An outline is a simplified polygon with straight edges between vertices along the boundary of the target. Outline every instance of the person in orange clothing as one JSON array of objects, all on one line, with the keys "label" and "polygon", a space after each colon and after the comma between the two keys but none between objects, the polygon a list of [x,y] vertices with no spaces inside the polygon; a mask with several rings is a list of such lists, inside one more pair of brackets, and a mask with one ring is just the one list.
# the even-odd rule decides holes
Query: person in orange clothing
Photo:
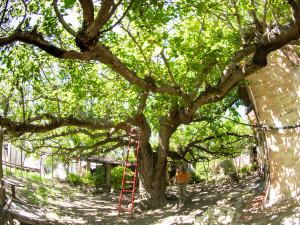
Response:
[{"label": "person in orange clothing", "polygon": [[180,166],[179,165],[179,170],[173,178],[170,179],[172,180],[176,178],[177,179],[178,193],[179,204],[185,204],[186,196],[186,185],[188,184],[191,177],[191,175],[185,171],[184,167]]}]

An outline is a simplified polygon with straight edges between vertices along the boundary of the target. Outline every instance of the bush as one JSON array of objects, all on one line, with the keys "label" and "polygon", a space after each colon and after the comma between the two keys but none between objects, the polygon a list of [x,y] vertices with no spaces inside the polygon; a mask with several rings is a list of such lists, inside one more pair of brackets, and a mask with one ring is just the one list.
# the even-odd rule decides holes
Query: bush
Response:
[{"label": "bush", "polygon": [[[123,176],[124,170],[124,166],[119,166],[117,167],[116,167],[111,170],[111,174],[112,188],[115,189],[121,189],[122,185]],[[133,175],[126,175],[126,181],[133,181],[134,179]],[[129,184],[125,184],[124,187],[124,189],[128,189],[130,186]],[[131,170],[127,168],[126,172],[128,173],[132,172]]]},{"label": "bush", "polygon": [[96,167],[96,170],[94,174],[93,175],[93,180],[92,178],[93,185],[97,188],[101,186],[102,184],[102,178],[101,167]]},{"label": "bush", "polygon": [[244,167],[240,169],[240,173],[243,174],[250,174],[251,168],[251,166],[248,165],[244,166]]},{"label": "bush", "polygon": [[92,186],[93,184],[93,176],[91,172],[89,170],[84,178],[83,176],[83,183],[87,185],[88,186]]},{"label": "bush", "polygon": [[96,168],[96,170],[94,174],[92,174],[89,170],[85,177],[83,177],[82,182],[87,185],[89,186],[98,188],[99,187],[102,185],[102,174],[100,168]]},{"label": "bush", "polygon": [[197,181],[201,179],[201,177],[197,175],[194,171],[191,170],[190,173],[192,182],[193,181]]},{"label": "bush", "polygon": [[79,175],[70,173],[68,177],[68,181],[73,185],[76,186],[82,183],[83,181],[81,177]]}]

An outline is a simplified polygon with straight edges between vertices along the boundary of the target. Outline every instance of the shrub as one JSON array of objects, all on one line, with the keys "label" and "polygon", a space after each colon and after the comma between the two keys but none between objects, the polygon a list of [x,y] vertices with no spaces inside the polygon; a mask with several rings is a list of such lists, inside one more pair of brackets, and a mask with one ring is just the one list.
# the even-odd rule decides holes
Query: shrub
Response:
[{"label": "shrub", "polygon": [[93,181],[93,176],[91,172],[89,170],[86,175],[83,179],[83,183],[89,186],[92,186],[94,184]]},{"label": "shrub", "polygon": [[190,173],[192,182],[193,181],[197,181],[201,179],[201,177],[197,175],[194,171],[191,170]]},{"label": "shrub", "polygon": [[[112,188],[115,189],[121,189],[123,177],[124,170],[124,166],[120,166],[116,167],[111,170],[111,174]],[[134,179],[133,175],[126,175],[126,181],[133,181]],[[129,188],[130,185],[125,183],[124,188],[125,189]],[[132,172],[131,170],[127,168],[126,172],[128,173]]]},{"label": "shrub", "polygon": [[82,178],[82,182],[87,185],[89,186],[98,188],[99,187],[102,185],[102,176],[103,176],[101,172],[101,168],[99,167],[97,167],[94,173],[93,173],[89,171],[87,172],[86,176]]},{"label": "shrub", "polygon": [[92,181],[93,185],[97,188],[101,186],[102,184],[102,178],[101,167],[96,167],[96,170],[94,174],[93,175]]},{"label": "shrub", "polygon": [[83,181],[81,177],[79,175],[70,173],[68,177],[68,181],[73,185],[76,186],[82,183]]},{"label": "shrub", "polygon": [[250,174],[251,168],[251,166],[248,165],[244,166],[244,167],[240,169],[240,173],[243,174]]}]

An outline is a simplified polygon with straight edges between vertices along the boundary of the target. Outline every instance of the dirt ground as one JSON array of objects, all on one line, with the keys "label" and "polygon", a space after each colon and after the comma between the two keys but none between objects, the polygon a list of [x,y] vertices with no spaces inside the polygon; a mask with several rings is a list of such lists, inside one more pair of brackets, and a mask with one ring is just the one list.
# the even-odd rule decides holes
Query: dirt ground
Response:
[{"label": "dirt ground", "polygon": [[[167,186],[167,191],[168,205],[161,209],[143,211],[135,207],[132,219],[128,211],[122,210],[120,216],[118,216],[118,211],[120,192],[116,191],[110,192],[106,191],[93,194],[89,191],[81,187],[71,187],[66,183],[55,182],[54,186],[50,183],[42,183],[32,179],[26,178],[10,177],[10,178],[21,181],[27,185],[23,188],[17,188],[16,194],[19,199],[30,204],[37,205],[44,211],[51,224],[87,224],[91,225],[98,224],[195,224],[195,218],[201,216],[207,209],[216,205],[227,205],[235,208],[235,216],[232,224],[300,224],[300,197],[269,207],[263,207],[264,189],[264,181],[261,181],[254,175],[242,180],[239,183],[226,180],[221,181],[215,184],[207,184],[203,183],[193,184],[189,184],[187,188],[187,202],[185,206],[178,207],[176,194],[177,190],[177,186]],[[41,195],[41,190],[45,190],[42,194],[43,198],[36,199],[34,193]],[[11,195],[9,187],[6,187],[7,195]]]}]

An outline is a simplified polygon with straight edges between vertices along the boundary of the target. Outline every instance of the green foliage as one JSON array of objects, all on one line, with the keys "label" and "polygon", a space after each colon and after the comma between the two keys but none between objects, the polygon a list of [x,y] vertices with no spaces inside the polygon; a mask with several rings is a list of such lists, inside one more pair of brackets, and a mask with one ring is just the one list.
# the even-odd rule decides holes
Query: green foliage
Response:
[{"label": "green foliage", "polygon": [[102,181],[103,175],[100,167],[97,167],[93,175],[89,170],[87,173],[82,179],[82,182],[87,185],[89,186],[98,188],[99,187],[102,185]]},{"label": "green foliage", "polygon": [[[121,189],[122,185],[123,176],[124,172],[124,166],[119,166],[117,167],[116,167],[111,170],[111,174],[112,188],[115,189]],[[133,181],[133,175],[126,175],[125,180],[128,181]],[[126,189],[130,187],[130,185],[128,184],[124,184],[124,189]],[[131,170],[127,168],[126,172],[128,173],[132,173],[132,171]]]},{"label": "green foliage", "polygon": [[71,184],[74,186],[77,186],[83,182],[82,178],[79,176],[80,175],[70,173],[68,177],[68,180],[70,183]]},{"label": "green foliage", "polygon": [[96,170],[93,176],[93,185],[98,188],[99,187],[102,185],[102,178],[103,174],[101,172],[101,167],[96,167]]},{"label": "green foliage", "polygon": [[197,162],[195,165],[195,173],[199,179],[206,179],[206,173],[208,165],[207,161],[206,163],[205,161],[205,167],[204,167],[202,162]]},{"label": "green foliage", "polygon": [[[80,51],[78,42],[88,25],[88,21],[83,21],[82,9],[78,1],[72,0],[58,1],[58,7],[62,17],[69,21],[68,26],[78,34],[76,38],[69,33],[59,21],[51,1],[30,1],[26,8],[23,0],[12,0],[1,21],[0,36],[1,45],[0,92],[1,96],[0,105],[9,104],[8,124],[20,123],[20,127],[24,126],[30,132],[21,135],[29,143],[24,145],[23,140],[13,138],[16,145],[21,145],[29,152],[35,152],[37,157],[44,153],[54,154],[55,168],[58,162],[62,162],[68,167],[72,159],[80,154],[95,155],[115,149],[119,153],[128,137],[123,124],[135,125],[139,123],[150,128],[151,137],[144,142],[152,145],[151,154],[159,148],[177,152],[177,146],[191,146],[184,159],[210,161],[216,158],[236,157],[255,141],[251,129],[220,117],[225,115],[230,119],[245,123],[238,113],[238,107],[243,105],[236,84],[242,83],[236,80],[230,86],[231,75],[224,75],[229,66],[229,72],[237,77],[244,78],[241,71],[252,71],[253,67],[245,67],[251,60],[254,50],[241,53],[250,46],[260,46],[259,40],[264,40],[264,35],[253,22],[252,13],[256,13],[257,21],[262,21],[264,29],[270,33],[276,23],[285,28],[292,20],[289,5],[274,1],[266,2],[262,0],[253,1],[226,1],[222,2],[215,0],[182,0],[166,2],[162,1],[122,1],[116,5],[117,9],[98,31],[95,37],[85,43],[97,42],[111,52],[97,55],[93,45],[88,51]],[[101,173],[83,178],[83,182],[97,187],[101,185]],[[32,34],[49,42],[46,46],[41,46],[44,41],[25,40],[25,36]],[[105,1],[94,1],[94,11],[96,17],[101,4],[110,4]],[[195,176],[205,177],[204,166],[198,166]],[[115,184],[119,187],[123,173],[116,172]],[[26,32],[22,38],[10,38],[16,31]],[[72,174],[69,178],[74,185],[82,181]],[[50,166],[53,161],[49,158],[45,158],[45,165]],[[131,2],[133,3],[124,17],[119,20]],[[23,23],[17,28],[17,21],[23,21],[24,15],[28,15]],[[170,148],[163,148],[161,139],[166,144],[168,140]],[[226,88],[218,89],[225,79]],[[168,128],[170,132],[171,138],[164,132]],[[149,95],[146,100],[142,97],[145,92]],[[113,132],[113,136],[106,135],[108,130]],[[18,41],[13,43],[5,40]],[[36,129],[39,125],[40,133]]]},{"label": "green foliage", "polygon": [[93,186],[94,184],[94,178],[91,172],[89,170],[86,175],[86,176],[83,177],[83,183],[89,186]]},{"label": "green foliage", "polygon": [[191,180],[194,181],[199,181],[201,178],[201,176],[196,174],[196,172],[192,171],[190,172],[191,178]]},{"label": "green foliage", "polygon": [[246,165],[240,169],[240,173],[245,175],[249,175],[251,170],[251,165]]}]

